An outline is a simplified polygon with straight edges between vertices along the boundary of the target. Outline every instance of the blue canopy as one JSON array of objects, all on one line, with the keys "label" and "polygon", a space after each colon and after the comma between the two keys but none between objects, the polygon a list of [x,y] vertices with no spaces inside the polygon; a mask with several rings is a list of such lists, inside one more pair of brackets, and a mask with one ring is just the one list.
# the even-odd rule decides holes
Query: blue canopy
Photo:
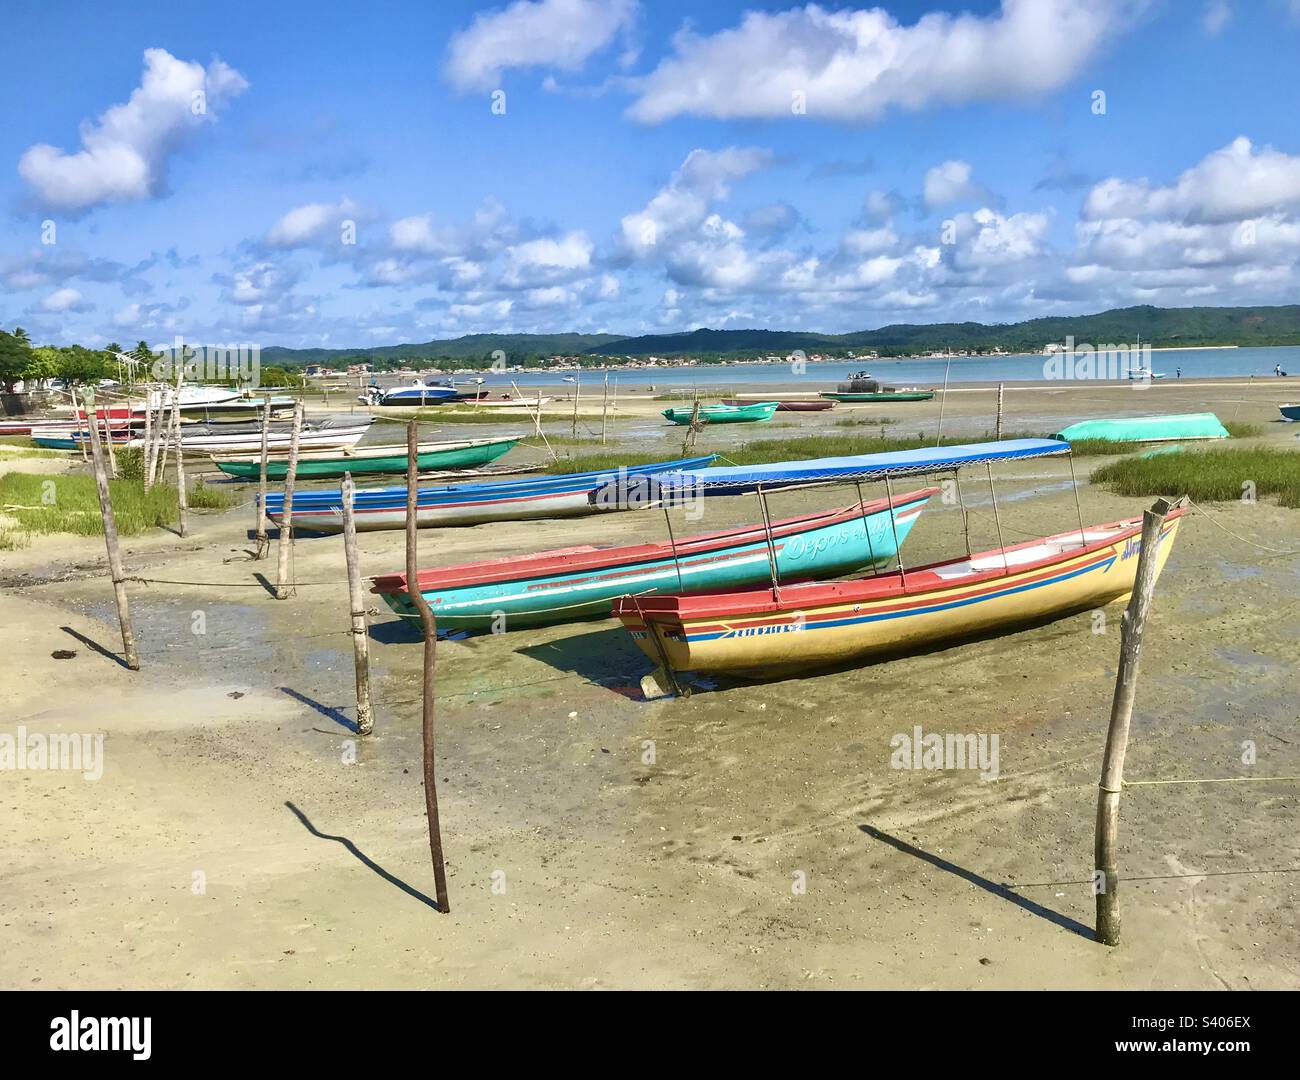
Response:
[{"label": "blue canopy", "polygon": [[[657,491],[648,497],[646,492],[619,492],[617,479],[593,493],[593,503],[620,504],[625,501],[652,501],[663,498],[673,499],[694,494],[738,494],[756,491],[760,485],[765,491],[800,486],[841,482],[880,480],[885,478],[945,471],[969,465],[1069,453],[1069,443],[1053,439],[1020,439],[939,447],[930,447],[884,453],[812,459],[747,466],[710,467],[661,473],[652,478]],[[645,481],[630,486],[645,487]]]}]

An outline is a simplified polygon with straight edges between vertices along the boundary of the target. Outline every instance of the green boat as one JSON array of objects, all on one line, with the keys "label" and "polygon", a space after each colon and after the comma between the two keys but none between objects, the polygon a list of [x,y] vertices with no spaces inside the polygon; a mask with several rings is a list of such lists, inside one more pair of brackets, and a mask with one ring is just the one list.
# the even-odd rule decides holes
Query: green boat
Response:
[{"label": "green boat", "polygon": [[1101,419],[1082,421],[1053,434],[1052,438],[1065,441],[1092,439],[1120,442],[1155,442],[1229,438],[1229,433],[1214,413],[1195,413],[1116,419]]},{"label": "green boat", "polygon": [[[698,415],[701,423],[718,424],[722,423],[761,422],[770,420],[780,404],[777,400],[732,406],[719,404],[700,407]],[[693,408],[672,408],[664,410],[662,414],[673,423],[683,425],[691,423],[694,410]]]},{"label": "green boat", "polygon": [[887,389],[873,392],[821,392],[820,396],[827,399],[844,403],[924,401],[934,399],[935,390],[896,391]]},{"label": "green boat", "polygon": [[[355,474],[405,473],[408,468],[408,450],[402,443],[358,448],[346,451],[330,450],[300,452],[296,473],[297,478],[324,478]],[[479,466],[488,464],[503,456],[518,443],[519,436],[503,438],[423,443],[418,447],[417,464],[421,471]],[[244,479],[258,479],[260,475],[260,452],[225,456],[213,456],[212,460],[221,471],[231,476]],[[281,481],[287,475],[287,455],[278,454],[267,463],[267,478]]]}]

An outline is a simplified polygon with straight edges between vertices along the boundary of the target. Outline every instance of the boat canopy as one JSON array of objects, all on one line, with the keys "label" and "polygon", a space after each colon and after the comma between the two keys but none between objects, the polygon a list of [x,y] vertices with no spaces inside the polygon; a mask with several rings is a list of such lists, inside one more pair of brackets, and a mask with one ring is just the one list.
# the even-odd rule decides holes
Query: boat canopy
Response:
[{"label": "boat canopy", "polygon": [[[873,480],[950,471],[964,466],[1069,453],[1069,442],[1053,439],[1021,439],[937,447],[930,447],[884,453],[812,459],[747,466],[710,467],[659,473],[652,478],[636,477],[612,480],[591,494],[596,505],[620,507],[630,502],[640,504],[661,500],[672,503],[692,496],[737,494],[813,485]],[[649,481],[656,490],[652,493],[644,490]]]},{"label": "boat canopy", "polygon": [[1229,433],[1214,413],[1191,413],[1171,415],[1089,420],[1074,424],[1055,434],[1052,438],[1064,440],[1098,439],[1122,442],[1141,442],[1229,438]]}]

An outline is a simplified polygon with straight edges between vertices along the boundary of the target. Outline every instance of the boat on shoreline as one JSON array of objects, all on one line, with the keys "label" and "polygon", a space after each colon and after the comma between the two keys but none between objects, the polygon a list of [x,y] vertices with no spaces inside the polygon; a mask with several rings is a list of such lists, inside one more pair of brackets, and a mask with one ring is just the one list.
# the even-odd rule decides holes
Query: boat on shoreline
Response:
[{"label": "boat on shoreline", "polygon": [[[1128,598],[1134,586],[1144,521],[1134,518],[1067,532],[1019,544],[849,582],[799,584],[775,590],[738,590],[692,595],[625,596],[614,603],[614,611],[646,656],[673,671],[720,672],[746,677],[795,674],[914,653],[946,643],[1003,633]],[[1169,556],[1186,504],[1181,503],[1168,513],[1160,535],[1157,574]]]},{"label": "boat on shoreline", "polygon": [[1068,442],[1088,439],[1121,442],[1151,442],[1226,439],[1231,435],[1213,412],[1127,418],[1086,420],[1069,426],[1054,434],[1052,438]]},{"label": "boat on shoreline", "polygon": [[[708,465],[717,457],[711,454],[693,458],[594,472],[554,475],[519,481],[476,484],[419,486],[417,497],[416,518],[418,526],[461,526],[510,520],[581,516],[618,507],[604,507],[592,501],[591,492],[605,484],[633,477],[650,477],[666,471],[676,472]],[[354,514],[358,531],[405,528],[407,513],[407,490],[404,484],[355,490]],[[293,528],[329,533],[343,531],[342,494],[337,488],[296,492],[292,508]],[[266,515],[278,525],[283,517],[284,493],[276,492],[267,495]]]},{"label": "boat on shoreline", "polygon": [[1280,413],[1283,420],[1289,422],[1295,422],[1300,421],[1300,404],[1284,404],[1279,406]]},{"label": "boat on shoreline", "polygon": [[[819,399],[778,399],[776,403],[778,412],[802,412],[825,411],[835,407],[835,401]],[[744,407],[756,403],[744,398],[729,398],[722,401],[723,405],[738,407]]]},{"label": "boat on shoreline", "polygon": [[[693,592],[758,584],[774,573],[779,580],[794,581],[834,577],[891,562],[929,499],[940,489],[931,487],[884,499],[774,522],[767,528],[760,525],[647,544],[604,548],[586,546],[419,571],[417,583],[442,628],[507,630],[609,615],[614,599],[631,591],[639,595],[662,591]],[[372,588],[400,617],[417,620],[405,573],[376,576]]]},{"label": "boat on shoreline", "polygon": [[[405,443],[336,450],[310,450],[299,454],[296,476],[302,478],[334,478],[349,474],[379,474],[406,473],[410,456]],[[500,438],[420,443],[417,452],[417,466],[420,471],[475,467],[489,464],[508,453],[519,441],[520,435]],[[260,444],[256,453],[220,456],[212,455],[212,461],[222,472],[237,478],[255,480],[261,478]],[[267,462],[268,480],[282,480],[287,476],[288,460],[285,454],[278,452],[275,459]]]},{"label": "boat on shoreline", "polygon": [[[701,405],[698,410],[698,419],[700,423],[715,424],[770,421],[780,403],[772,399],[767,401],[738,405],[719,404],[706,406]],[[674,424],[683,425],[690,424],[696,413],[694,406],[687,408],[670,408],[662,411],[662,415]]]},{"label": "boat on shoreline", "polygon": [[935,390],[928,390],[901,388],[884,388],[878,391],[846,391],[822,392],[821,396],[829,401],[845,403],[892,402],[910,402],[932,400],[935,395]]}]

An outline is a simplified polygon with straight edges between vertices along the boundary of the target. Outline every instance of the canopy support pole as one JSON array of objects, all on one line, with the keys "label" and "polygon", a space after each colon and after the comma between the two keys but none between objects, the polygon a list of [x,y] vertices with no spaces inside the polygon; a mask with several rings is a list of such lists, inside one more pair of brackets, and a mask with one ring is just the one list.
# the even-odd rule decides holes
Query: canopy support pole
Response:
[{"label": "canopy support pole", "polygon": [[874,550],[871,536],[868,516],[863,505],[863,495],[860,480],[855,480],[855,486],[859,502],[865,537],[867,541],[872,573],[873,576],[878,576],[879,570],[874,554]]},{"label": "canopy support pole", "polygon": [[889,472],[884,472],[884,478],[886,487],[888,510],[892,529],[899,574],[903,590],[906,593],[907,584],[904,567],[901,556],[901,544],[898,536],[895,509],[893,503],[892,487]]},{"label": "canopy support pole", "polygon": [[953,474],[960,511],[962,518],[965,543],[968,560],[972,557],[969,528],[969,515],[964,503],[964,499],[960,484],[960,470],[954,467]]},{"label": "canopy support pole", "polygon": [[990,462],[986,462],[986,468],[990,490],[999,548],[1003,558],[1004,566],[1004,574],[1009,574],[1009,566],[1000,521],[1000,516],[996,501],[996,496]]},{"label": "canopy support pole", "polygon": [[1072,485],[1081,538],[1081,548],[1087,548],[1086,533],[1081,508],[1078,488],[1073,459],[1072,448],[1067,454],[1070,468]]},{"label": "canopy support pole", "polygon": [[941,446],[942,436],[944,413],[948,388],[951,359],[948,359],[945,369],[945,375],[939,413],[935,447]]},{"label": "canopy support pole", "polygon": [[678,582],[679,591],[685,592],[679,560],[675,544],[675,539],[671,523],[668,506],[665,504],[663,508],[668,535]]},{"label": "canopy support pole", "polygon": [[765,495],[761,484],[758,484],[756,491],[760,504],[764,521],[765,537],[767,543],[772,584],[773,599],[779,601],[780,597],[779,588],[779,575],[777,567],[777,560],[771,526],[771,522]]}]

